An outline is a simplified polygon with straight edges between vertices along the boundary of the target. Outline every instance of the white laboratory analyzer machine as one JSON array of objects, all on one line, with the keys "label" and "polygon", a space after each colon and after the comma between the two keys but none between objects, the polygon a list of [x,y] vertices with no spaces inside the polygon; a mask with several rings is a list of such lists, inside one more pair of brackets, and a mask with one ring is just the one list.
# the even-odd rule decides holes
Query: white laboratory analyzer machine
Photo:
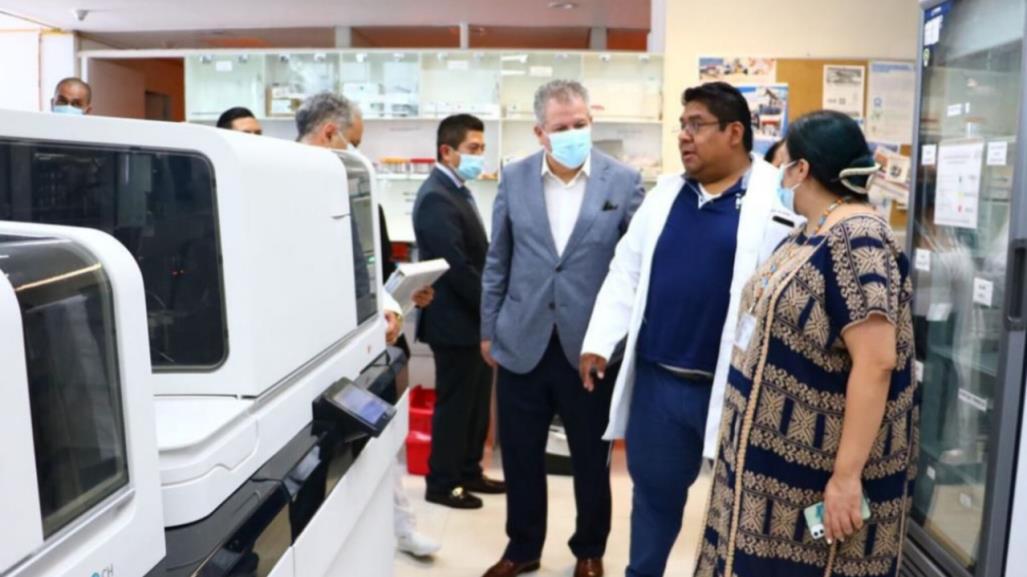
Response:
[{"label": "white laboratory analyzer machine", "polygon": [[373,168],[360,156],[194,125],[0,111],[0,440],[0,577],[389,577],[393,568],[393,465],[406,433],[405,398],[396,399],[394,378],[406,359],[385,345]]}]

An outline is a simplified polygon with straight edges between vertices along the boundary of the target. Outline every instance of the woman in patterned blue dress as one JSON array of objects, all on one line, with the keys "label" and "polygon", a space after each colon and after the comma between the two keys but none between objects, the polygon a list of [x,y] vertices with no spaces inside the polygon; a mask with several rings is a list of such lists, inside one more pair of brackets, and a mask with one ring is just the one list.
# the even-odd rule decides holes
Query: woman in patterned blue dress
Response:
[{"label": "woman in patterned blue dress", "polygon": [[[911,377],[913,342],[909,265],[890,228],[865,201],[868,177],[875,165],[859,126],[849,117],[834,112],[816,112],[793,124],[785,144],[782,198],[809,220],[756,274],[745,289],[721,429],[719,451],[696,577],[895,577],[898,572],[917,454],[918,390]],[[818,540],[810,532],[802,511],[823,501],[826,536]],[[861,513],[864,495],[871,514],[865,521]]]}]

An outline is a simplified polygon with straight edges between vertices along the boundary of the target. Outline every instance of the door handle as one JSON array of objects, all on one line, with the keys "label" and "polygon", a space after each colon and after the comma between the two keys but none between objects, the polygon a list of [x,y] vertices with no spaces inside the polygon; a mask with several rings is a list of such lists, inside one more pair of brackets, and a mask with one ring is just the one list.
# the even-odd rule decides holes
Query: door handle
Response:
[{"label": "door handle", "polygon": [[1010,243],[1008,275],[1006,297],[1006,313],[1005,318],[1007,330],[1014,331],[1022,331],[1027,329],[1027,319],[1025,319],[1025,310],[1027,310],[1027,262],[1027,239],[1018,239]]}]

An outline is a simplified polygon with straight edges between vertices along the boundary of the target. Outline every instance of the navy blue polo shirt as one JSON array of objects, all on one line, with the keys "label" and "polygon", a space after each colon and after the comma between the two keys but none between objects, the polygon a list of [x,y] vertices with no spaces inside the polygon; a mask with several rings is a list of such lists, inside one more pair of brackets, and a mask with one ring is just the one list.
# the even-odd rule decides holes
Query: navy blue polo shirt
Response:
[{"label": "navy blue polo shirt", "polygon": [[675,200],[653,255],[646,311],[638,340],[638,355],[646,361],[679,369],[714,373],[718,361],[721,337],[729,306],[741,203],[747,187],[747,175],[724,193],[705,203],[698,182],[688,179]]}]

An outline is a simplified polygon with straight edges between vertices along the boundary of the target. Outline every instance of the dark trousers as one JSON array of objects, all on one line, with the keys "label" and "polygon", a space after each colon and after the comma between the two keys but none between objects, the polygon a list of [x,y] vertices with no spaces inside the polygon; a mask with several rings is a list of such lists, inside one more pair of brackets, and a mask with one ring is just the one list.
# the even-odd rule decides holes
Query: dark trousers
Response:
[{"label": "dark trousers", "polygon": [[703,444],[712,382],[686,380],[654,364],[638,360],[626,436],[628,468],[634,485],[631,518],[630,560],[626,575],[630,577],[661,577],[664,573],[668,558],[680,531],[689,487],[694,483],[701,469]]},{"label": "dark trousers", "polygon": [[507,485],[507,532],[510,542],[503,557],[520,563],[538,560],[541,556],[546,533],[547,509],[547,488],[545,454],[550,425],[555,414],[559,414],[566,431],[571,455],[577,515],[575,532],[568,544],[576,558],[599,558],[604,554],[611,523],[611,495],[608,464],[609,444],[601,439],[607,424],[613,384],[616,378],[616,368],[608,370],[593,394],[585,391],[576,367],[568,362],[554,332],[546,352],[539,364],[528,374],[520,375],[500,368],[497,389],[498,418],[504,474]]},{"label": "dark trousers", "polygon": [[448,494],[465,481],[480,478],[483,472],[481,464],[489,423],[492,382],[492,369],[482,360],[479,347],[446,347],[433,345],[436,381],[436,401],[432,423],[432,436],[427,491],[436,494]]}]

